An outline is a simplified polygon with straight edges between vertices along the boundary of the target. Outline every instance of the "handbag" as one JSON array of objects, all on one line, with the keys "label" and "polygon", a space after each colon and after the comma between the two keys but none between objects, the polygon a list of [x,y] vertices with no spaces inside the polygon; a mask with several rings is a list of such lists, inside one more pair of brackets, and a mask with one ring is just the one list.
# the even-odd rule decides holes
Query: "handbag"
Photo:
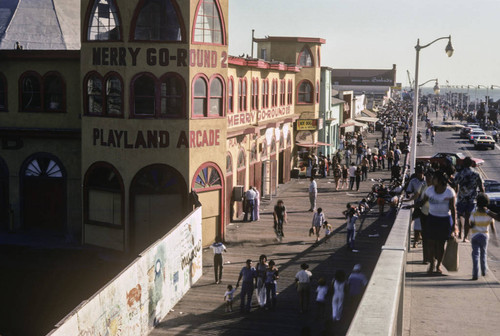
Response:
[{"label": "handbag", "polygon": [[314,233],[314,229],[312,226],[309,230],[309,236],[312,236]]},{"label": "handbag", "polygon": [[453,235],[452,237],[448,239],[446,246],[446,247],[443,258],[442,264],[447,270],[451,272],[455,272],[458,271],[459,267],[459,261],[458,246],[459,246],[457,238]]}]

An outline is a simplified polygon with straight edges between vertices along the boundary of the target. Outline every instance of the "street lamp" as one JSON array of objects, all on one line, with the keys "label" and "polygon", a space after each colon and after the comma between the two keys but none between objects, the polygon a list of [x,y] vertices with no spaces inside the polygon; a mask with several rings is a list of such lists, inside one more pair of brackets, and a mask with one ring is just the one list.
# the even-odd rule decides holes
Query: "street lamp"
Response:
[{"label": "street lamp", "polygon": [[416,47],[415,45],[416,55],[415,77],[414,84],[414,92],[413,120],[412,131],[412,144],[410,162],[410,173],[413,173],[414,171],[416,160],[416,148],[417,137],[418,107],[419,87],[418,83],[419,65],[419,56],[420,50],[426,48],[436,42],[440,40],[448,39],[448,43],[445,49],[445,51],[448,57],[451,57],[454,51],[451,42],[451,34],[447,37],[441,37],[425,45],[421,46],[418,38]]},{"label": "street lamp", "polygon": [[488,104],[489,106],[489,87],[484,85],[478,85],[477,87],[478,89],[482,87],[482,88],[486,88],[486,95],[485,99],[486,98],[485,106],[485,110],[487,113],[489,109]]}]

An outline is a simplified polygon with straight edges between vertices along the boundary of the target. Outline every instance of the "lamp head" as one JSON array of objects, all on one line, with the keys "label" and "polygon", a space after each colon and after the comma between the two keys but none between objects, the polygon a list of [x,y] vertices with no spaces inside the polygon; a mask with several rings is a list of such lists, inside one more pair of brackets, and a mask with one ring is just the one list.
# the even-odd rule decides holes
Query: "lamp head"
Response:
[{"label": "lamp head", "polygon": [[445,51],[448,57],[451,57],[453,54],[454,50],[451,43],[451,35],[450,35],[448,44],[447,45],[445,49]]},{"label": "lamp head", "polygon": [[436,80],[435,86],[433,88],[435,94],[438,95],[439,95],[440,91],[439,84],[438,86],[438,81]]}]

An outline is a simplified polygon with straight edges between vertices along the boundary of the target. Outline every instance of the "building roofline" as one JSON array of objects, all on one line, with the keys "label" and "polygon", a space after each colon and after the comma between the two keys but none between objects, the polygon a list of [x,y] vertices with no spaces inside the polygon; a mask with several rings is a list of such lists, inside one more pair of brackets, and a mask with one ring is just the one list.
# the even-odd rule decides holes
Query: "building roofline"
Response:
[{"label": "building roofline", "polygon": [[253,41],[256,42],[293,42],[308,43],[325,44],[327,40],[320,38],[303,37],[273,36],[268,36],[264,38],[254,38]]},{"label": "building roofline", "polygon": [[77,60],[80,59],[80,50],[0,50],[0,59],[5,59],[9,60],[13,59],[18,60],[23,59],[38,60],[42,60],[67,59],[73,59]]}]

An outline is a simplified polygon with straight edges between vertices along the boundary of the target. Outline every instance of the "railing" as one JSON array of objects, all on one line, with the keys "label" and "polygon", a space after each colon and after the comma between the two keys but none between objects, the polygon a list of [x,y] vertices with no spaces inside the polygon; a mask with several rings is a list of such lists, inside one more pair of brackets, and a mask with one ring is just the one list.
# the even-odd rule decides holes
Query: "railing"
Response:
[{"label": "railing", "polygon": [[[411,209],[403,207],[400,199],[398,213],[390,233],[382,250],[365,292],[347,333],[348,336],[378,336],[398,336],[403,334],[403,318],[406,263],[406,254],[410,246]],[[408,173],[408,167],[403,174],[403,187]],[[409,155],[405,157],[406,167],[409,159]]]}]

